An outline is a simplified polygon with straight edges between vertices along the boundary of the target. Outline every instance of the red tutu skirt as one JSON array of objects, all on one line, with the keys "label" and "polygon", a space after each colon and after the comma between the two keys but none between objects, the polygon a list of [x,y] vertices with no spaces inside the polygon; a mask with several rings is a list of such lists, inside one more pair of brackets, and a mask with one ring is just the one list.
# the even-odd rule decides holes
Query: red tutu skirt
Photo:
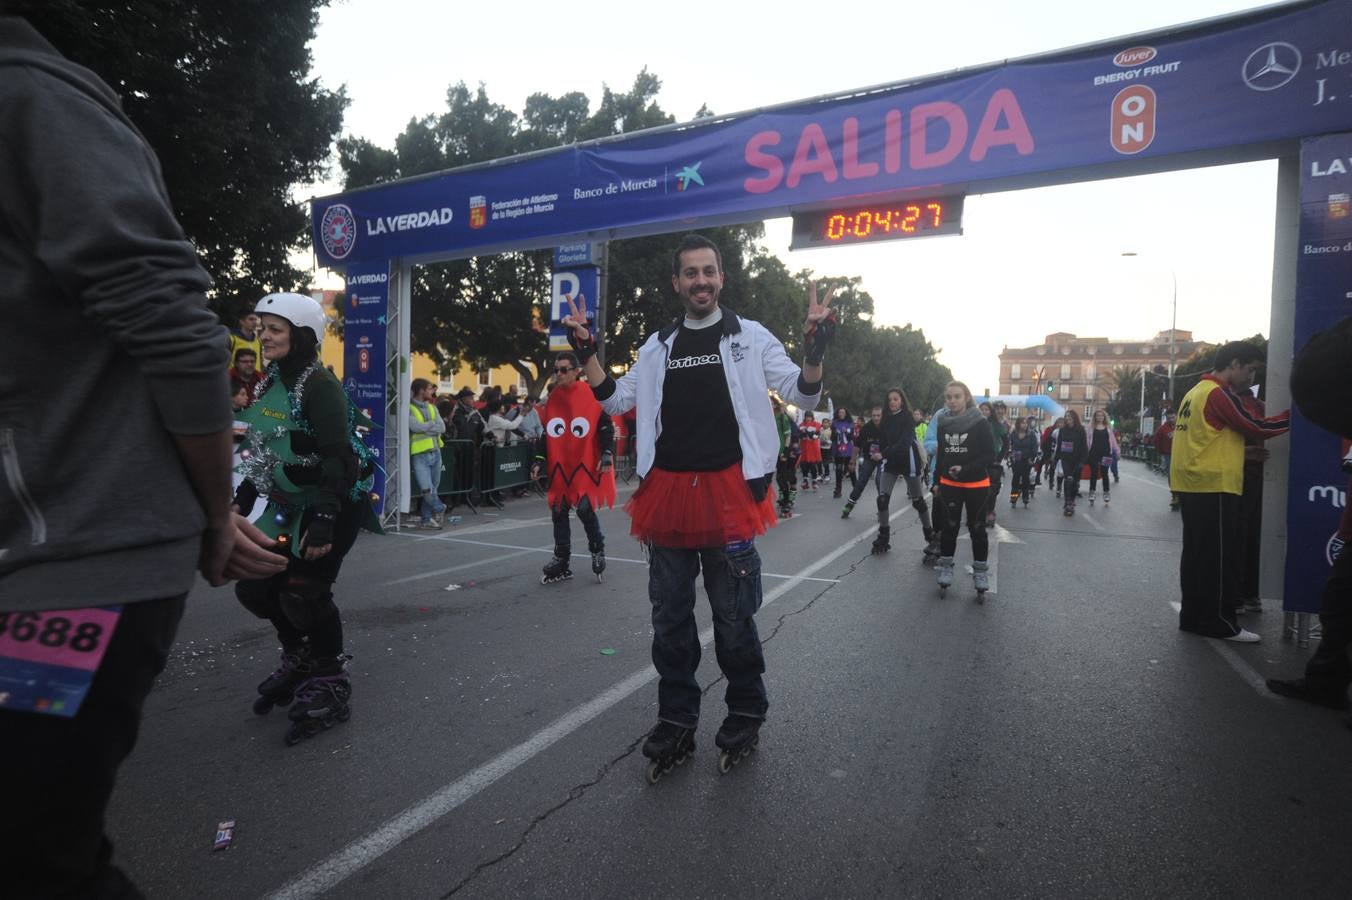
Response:
[{"label": "red tutu skirt", "polygon": [[774,510],[774,493],[771,488],[760,503],[755,502],[739,463],[722,470],[713,472],[672,472],[653,467],[625,506],[632,519],[631,534],[640,540],[665,547],[691,548],[720,547],[764,533],[777,522]]}]

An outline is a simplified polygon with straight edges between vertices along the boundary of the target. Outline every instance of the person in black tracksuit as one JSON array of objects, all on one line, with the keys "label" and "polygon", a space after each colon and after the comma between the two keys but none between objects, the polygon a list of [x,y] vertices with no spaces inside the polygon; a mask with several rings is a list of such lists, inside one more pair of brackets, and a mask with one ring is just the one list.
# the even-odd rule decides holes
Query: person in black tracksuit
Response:
[{"label": "person in black tracksuit", "polygon": [[1029,504],[1033,490],[1030,477],[1031,467],[1039,449],[1039,436],[1029,428],[1029,420],[1021,418],[1016,421],[1014,434],[1010,437],[1010,457],[1012,469],[1012,478],[1010,498],[1011,507],[1015,506],[1022,496],[1025,507]]},{"label": "person in black tracksuit", "polygon": [[863,424],[855,441],[855,450],[856,476],[854,485],[841,514],[842,519],[848,517],[877,469],[881,467],[885,445],[885,441],[881,426],[883,411],[882,407],[873,407],[870,419]]},{"label": "person in black tracksuit", "polygon": [[986,519],[990,481],[988,469],[996,457],[995,438],[990,423],[977,409],[965,384],[955,381],[946,386],[944,396],[949,415],[938,417],[937,456],[936,467],[939,477],[939,497],[945,508],[944,529],[940,539],[940,557],[938,563],[938,584],[945,589],[952,583],[957,534],[965,512],[973,553],[974,584],[980,594],[987,589],[989,581],[987,564],[988,546]]},{"label": "person in black tracksuit", "polygon": [[1063,473],[1064,515],[1069,516],[1073,515],[1078,491],[1081,469],[1087,459],[1088,449],[1087,436],[1078,414],[1069,409],[1066,414],[1064,423],[1054,436],[1056,447],[1056,459]]},{"label": "person in black tracksuit", "polygon": [[[922,482],[925,468],[925,456],[915,434],[915,421],[904,393],[899,387],[887,391],[886,404],[877,420],[876,432],[861,433],[859,445],[870,449],[869,461],[883,468],[878,480],[877,508],[879,532],[872,549],[876,554],[890,550],[889,504],[892,488],[899,477],[905,479],[909,499],[919,515],[927,544],[932,538],[928,505],[924,499]],[[851,494],[844,515],[848,514],[861,493],[868,474],[867,469]],[[878,451],[871,450],[875,444]]]}]

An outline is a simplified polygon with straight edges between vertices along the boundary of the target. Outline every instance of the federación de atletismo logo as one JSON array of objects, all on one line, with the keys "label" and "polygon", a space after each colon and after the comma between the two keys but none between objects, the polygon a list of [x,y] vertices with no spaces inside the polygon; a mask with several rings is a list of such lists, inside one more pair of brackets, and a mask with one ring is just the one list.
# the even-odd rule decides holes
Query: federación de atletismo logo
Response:
[{"label": "federaci\u00f3n de atletismo logo", "polygon": [[684,191],[693,183],[704,187],[704,180],[698,171],[703,161],[699,161],[692,165],[687,165],[676,173],[677,187],[678,192]]},{"label": "federaci\u00f3n de atletismo logo", "polygon": [[333,259],[343,259],[350,253],[355,245],[357,230],[357,222],[350,208],[344,204],[334,204],[326,209],[321,220],[320,234],[324,249]]}]

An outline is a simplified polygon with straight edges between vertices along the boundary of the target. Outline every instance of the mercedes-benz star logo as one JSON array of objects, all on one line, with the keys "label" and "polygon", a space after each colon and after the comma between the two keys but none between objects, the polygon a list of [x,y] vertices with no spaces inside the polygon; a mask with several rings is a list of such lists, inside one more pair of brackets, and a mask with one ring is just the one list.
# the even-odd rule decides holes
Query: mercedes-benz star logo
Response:
[{"label": "mercedes-benz star logo", "polygon": [[1282,87],[1291,81],[1299,71],[1302,61],[1302,53],[1294,45],[1284,42],[1272,42],[1255,49],[1246,59],[1242,69],[1242,77],[1245,83],[1250,89],[1263,92],[1275,90]]}]

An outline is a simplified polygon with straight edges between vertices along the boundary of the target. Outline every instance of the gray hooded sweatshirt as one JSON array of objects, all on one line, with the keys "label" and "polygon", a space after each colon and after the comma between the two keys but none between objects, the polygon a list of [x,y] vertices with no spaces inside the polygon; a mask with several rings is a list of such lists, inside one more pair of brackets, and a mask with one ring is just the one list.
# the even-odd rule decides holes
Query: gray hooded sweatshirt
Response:
[{"label": "gray hooded sweatshirt", "polygon": [[205,519],[170,436],[206,434],[229,428],[226,332],[206,306],[204,292],[211,283],[173,215],[155,155],[121,110],[116,94],[91,72],[64,59],[22,19],[0,16],[0,253],[0,611],[55,609],[130,602],[184,594],[192,586]]}]

